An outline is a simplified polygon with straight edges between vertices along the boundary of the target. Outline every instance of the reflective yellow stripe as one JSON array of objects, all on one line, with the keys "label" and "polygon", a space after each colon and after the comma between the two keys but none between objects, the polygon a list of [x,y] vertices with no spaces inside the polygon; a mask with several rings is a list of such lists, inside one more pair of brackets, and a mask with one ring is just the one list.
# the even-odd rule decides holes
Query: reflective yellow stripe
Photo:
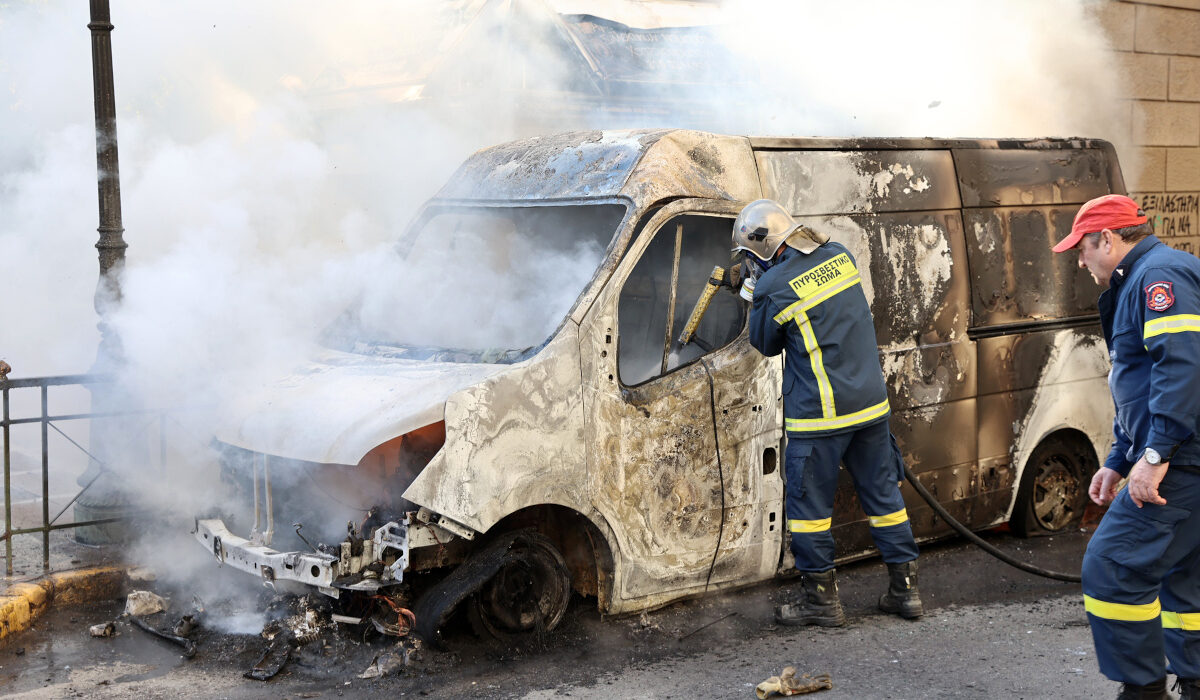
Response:
[{"label": "reflective yellow stripe", "polygon": [[856,273],[850,277],[840,281],[836,284],[823,290],[812,296],[803,298],[791,304],[772,318],[776,323],[782,325],[792,320],[799,313],[805,311],[822,303],[831,297],[861,282],[861,276]]},{"label": "reflective yellow stripe", "polygon": [[870,526],[878,528],[898,525],[908,521],[906,509],[902,509],[893,513],[880,516],[868,516]]},{"label": "reflective yellow stripe", "polygon": [[1180,314],[1181,315],[1164,316],[1145,323],[1143,337],[1145,339],[1165,333],[1200,332],[1200,315]]},{"label": "reflective yellow stripe", "polygon": [[867,422],[887,414],[889,407],[887,399],[880,403],[853,413],[828,419],[823,418],[817,419],[801,419],[785,418],[785,426],[788,431],[801,432],[829,430],[841,428]]},{"label": "reflective yellow stripe", "polygon": [[1151,603],[1136,605],[1107,602],[1084,595],[1085,610],[1095,616],[1105,619],[1132,622],[1143,622],[1153,620],[1161,617],[1161,606],[1158,597]]},{"label": "reflective yellow stripe", "polygon": [[803,301],[803,310],[807,310],[823,302],[833,296],[859,283],[861,279],[860,275],[856,273],[852,276],[825,290]]},{"label": "reflective yellow stripe", "polygon": [[832,386],[823,365],[823,354],[814,334],[807,315],[802,311],[798,311],[795,319],[801,333],[817,385],[822,407],[822,417],[827,418],[832,418],[836,416]]},{"label": "reflective yellow stripe", "polygon": [[799,300],[791,304],[778,314],[773,317],[773,319],[777,324],[782,325],[792,320],[796,312],[799,311],[805,300]]},{"label": "reflective yellow stripe", "polygon": [[1167,611],[1161,613],[1162,624],[1163,628],[1180,629],[1187,631],[1200,631],[1200,613],[1179,613]]},{"label": "reflective yellow stripe", "polygon": [[819,520],[788,520],[789,530],[794,533],[810,533],[826,531],[830,529],[831,525],[831,517]]}]

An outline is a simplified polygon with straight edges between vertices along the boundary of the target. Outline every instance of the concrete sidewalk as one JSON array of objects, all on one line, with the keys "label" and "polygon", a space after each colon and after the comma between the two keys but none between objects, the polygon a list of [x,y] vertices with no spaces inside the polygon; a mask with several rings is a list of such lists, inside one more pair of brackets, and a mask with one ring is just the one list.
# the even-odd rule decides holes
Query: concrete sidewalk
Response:
[{"label": "concrete sidewalk", "polygon": [[14,575],[0,578],[0,640],[27,629],[53,605],[71,605],[119,597],[127,587],[127,566],[121,561],[119,547],[88,547],[75,542],[68,531],[60,530],[50,534],[50,569],[42,570],[43,544],[39,534],[16,535],[13,541]]}]

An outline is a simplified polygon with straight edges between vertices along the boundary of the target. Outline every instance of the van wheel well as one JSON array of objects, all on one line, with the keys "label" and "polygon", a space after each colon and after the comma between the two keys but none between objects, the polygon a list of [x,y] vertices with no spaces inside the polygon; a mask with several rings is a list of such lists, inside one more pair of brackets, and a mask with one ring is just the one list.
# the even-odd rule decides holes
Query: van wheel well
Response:
[{"label": "van wheel well", "polygon": [[607,609],[611,600],[613,557],[607,542],[600,531],[588,518],[569,508],[556,505],[539,505],[523,509],[505,517],[489,530],[489,536],[518,529],[533,528],[548,538],[564,559],[571,576],[572,588],[581,595],[596,597],[600,611]]},{"label": "van wheel well", "polygon": [[1064,429],[1046,436],[1031,453],[1022,471],[1021,481],[1010,521],[1011,528],[1017,535],[1025,537],[1063,532],[1080,521],[1087,501],[1087,490],[1098,463],[1092,446],[1085,433],[1072,429]]}]

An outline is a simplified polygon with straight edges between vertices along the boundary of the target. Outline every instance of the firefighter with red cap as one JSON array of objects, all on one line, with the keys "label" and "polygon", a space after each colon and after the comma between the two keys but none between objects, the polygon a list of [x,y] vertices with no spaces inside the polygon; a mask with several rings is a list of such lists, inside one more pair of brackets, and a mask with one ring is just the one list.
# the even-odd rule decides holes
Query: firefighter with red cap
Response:
[{"label": "firefighter with red cap", "polygon": [[[1106,195],[1085,203],[1076,215],[1070,235],[1053,247],[1054,252],[1076,251],[1079,267],[1087,269],[1104,290],[1098,299],[1101,321],[1112,364],[1109,381],[1116,408],[1113,448],[1088,489],[1094,503],[1110,506],[1088,546],[1082,566],[1082,588],[1100,669],[1108,678],[1123,683],[1119,698],[1167,698],[1166,673],[1175,673],[1180,698],[1200,699],[1200,438],[1200,259],[1167,246],[1154,236],[1147,216],[1132,199],[1122,195]],[[1117,490],[1123,477],[1128,485]]]}]

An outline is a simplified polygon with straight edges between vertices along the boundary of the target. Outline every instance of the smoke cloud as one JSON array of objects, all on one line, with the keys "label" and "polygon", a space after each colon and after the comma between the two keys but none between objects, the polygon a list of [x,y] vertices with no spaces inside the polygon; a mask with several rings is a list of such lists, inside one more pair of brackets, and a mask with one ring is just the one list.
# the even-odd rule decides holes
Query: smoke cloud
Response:
[{"label": "smoke cloud", "polygon": [[[303,359],[333,319],[357,299],[395,316],[397,307],[379,294],[390,274],[411,274],[403,288],[428,289],[427,306],[413,309],[413,327],[436,333],[446,314],[429,313],[438,298],[456,308],[471,304],[450,282],[462,254],[396,271],[394,242],[417,209],[473,150],[552,129],[678,127],[757,135],[1018,136],[1094,136],[1124,145],[1121,107],[1112,90],[1114,68],[1104,39],[1084,0],[1015,0],[1005,3],[741,0],[707,3],[413,1],[342,4],[269,0],[254,3],[113,1],[113,41],[127,260],[121,305],[111,315],[128,363],[122,383],[138,405],[189,407],[179,418],[201,448],[172,451],[168,472],[148,482],[148,496],[185,514],[212,501],[212,453],[202,445],[236,397],[275,378]],[[77,3],[0,2],[0,299],[0,356],[15,368],[13,377],[86,371],[96,356],[96,193],[88,10]],[[554,11],[598,15],[646,29],[703,17],[715,46],[698,82],[695,66],[661,65],[658,78],[696,85],[670,88],[678,106],[638,112],[598,94],[568,105],[581,84],[579,61],[567,61]],[[534,96],[538,105],[564,104],[561,111],[527,108]],[[567,308],[579,290],[561,283]]]}]

